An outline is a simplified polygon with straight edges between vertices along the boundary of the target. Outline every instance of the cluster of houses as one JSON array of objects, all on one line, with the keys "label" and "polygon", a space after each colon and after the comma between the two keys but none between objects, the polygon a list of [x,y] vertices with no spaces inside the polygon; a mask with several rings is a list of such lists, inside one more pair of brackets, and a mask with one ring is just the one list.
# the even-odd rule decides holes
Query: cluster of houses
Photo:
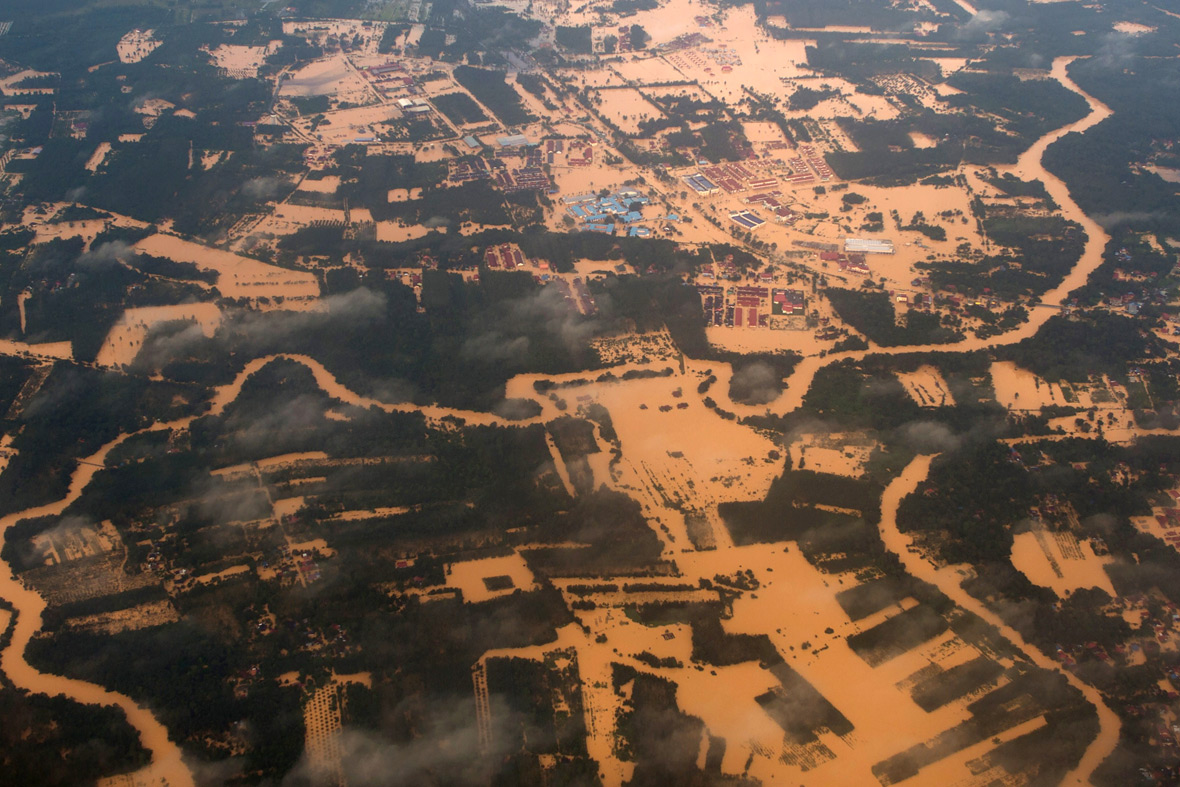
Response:
[{"label": "cluster of houses", "polygon": [[825,159],[810,145],[803,145],[799,149],[812,170],[819,176],[820,180],[826,182],[832,178],[833,174]]},{"label": "cluster of houses", "polygon": [[[805,314],[805,296],[802,290],[774,288],[756,285],[742,285],[726,287],[717,284],[699,283],[695,286],[701,296],[704,316],[706,326],[760,328],[771,327],[784,327],[783,321],[771,319],[798,316]],[[764,283],[772,279],[772,274],[766,270],[760,278]]]},{"label": "cluster of houses", "polygon": [[[535,147],[502,150],[498,157],[492,159],[490,165],[493,171],[495,184],[507,193],[529,190],[547,190],[553,185],[542,167],[542,152]],[[504,160],[508,158],[519,159],[519,165],[510,168]]]},{"label": "cluster of houses", "polygon": [[552,139],[545,142],[544,156],[546,163],[553,165],[556,161],[558,155],[565,154],[565,163],[569,166],[590,166],[594,160],[593,149],[591,145],[579,140],[571,140],[567,148],[565,140],[559,139]]},{"label": "cluster of houses", "polygon": [[708,181],[712,181],[721,190],[729,194],[741,192],[748,188],[757,189],[771,188],[779,183],[775,177],[761,177],[751,172],[739,162],[721,165],[704,167],[700,174]]},{"label": "cluster of houses", "polygon": [[805,314],[806,305],[804,291],[795,289],[780,289],[776,288],[772,290],[771,301],[772,316],[797,316]]},{"label": "cluster of houses", "polygon": [[477,156],[465,156],[450,160],[449,179],[454,183],[460,183],[468,181],[491,178],[491,171],[486,160]]},{"label": "cluster of houses", "polygon": [[788,226],[792,225],[799,219],[801,215],[780,202],[781,193],[777,189],[767,192],[759,192],[744,199],[747,204],[759,204],[771,212],[777,222]]},{"label": "cluster of houses", "polygon": [[843,272],[867,276],[871,274],[864,254],[858,253],[820,252],[820,260],[826,262],[835,262]]},{"label": "cluster of houses", "polygon": [[503,268],[509,270],[517,269],[525,267],[525,259],[520,249],[513,244],[503,244],[498,247],[489,247],[484,254],[484,263],[490,269],[498,269]]},{"label": "cluster of houses", "polygon": [[[535,149],[518,150],[509,149],[501,151],[499,155],[488,160],[478,156],[466,156],[451,160],[449,170],[449,178],[452,183],[460,183],[477,180],[491,180],[503,191],[507,193],[529,190],[550,190],[552,183],[542,168],[540,158],[541,154]],[[511,164],[505,159],[516,159]]]},{"label": "cluster of houses", "polygon": [[[421,96],[423,91],[420,86],[416,84],[415,78],[407,72],[405,65],[400,62],[390,61],[380,65],[367,68],[361,72],[372,85],[379,95],[386,99],[392,98],[398,95]],[[419,100],[401,108],[405,110],[411,107],[424,107],[416,112],[430,111],[430,106]]]}]

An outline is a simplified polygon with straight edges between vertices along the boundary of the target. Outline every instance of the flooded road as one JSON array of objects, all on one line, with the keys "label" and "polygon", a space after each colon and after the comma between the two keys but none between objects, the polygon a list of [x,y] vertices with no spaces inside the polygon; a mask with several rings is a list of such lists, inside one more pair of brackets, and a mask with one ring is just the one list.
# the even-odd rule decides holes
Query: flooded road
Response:
[{"label": "flooded road", "polygon": [[897,515],[900,502],[915,490],[928,476],[931,464],[937,455],[918,455],[884,491],[881,507],[880,535],[887,548],[897,554],[908,573],[935,586],[958,606],[975,614],[994,627],[1021,650],[1036,666],[1061,673],[1097,709],[1100,731],[1074,770],[1067,774],[1061,784],[1089,784],[1093,772],[1115,748],[1119,742],[1120,720],[1107,706],[1098,691],[1046,656],[982,603],[963,590],[960,583],[964,577],[955,566],[937,567],[920,555],[911,551],[911,540],[898,530]]}]

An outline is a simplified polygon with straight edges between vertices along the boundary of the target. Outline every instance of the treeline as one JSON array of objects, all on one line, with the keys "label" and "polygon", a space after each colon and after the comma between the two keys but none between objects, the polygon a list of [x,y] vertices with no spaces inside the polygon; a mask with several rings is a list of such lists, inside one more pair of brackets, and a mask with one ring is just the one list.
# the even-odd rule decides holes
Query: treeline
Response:
[{"label": "treeline", "polygon": [[[879,518],[879,488],[874,482],[806,471],[787,471],[774,484],[763,501],[722,503],[718,509],[736,544],[795,541],[806,558],[822,570],[833,572],[851,571],[871,567],[893,573],[897,562],[885,553],[874,522]],[[828,507],[849,508],[860,504],[860,515],[827,510]]]},{"label": "treeline", "polygon": [[481,104],[495,113],[506,126],[516,126],[531,122],[536,119],[524,108],[520,96],[505,80],[506,72],[468,66],[457,66],[454,71],[454,77],[461,85],[472,93]]},{"label": "treeline", "polygon": [[962,339],[961,333],[942,326],[939,314],[910,309],[904,314],[902,326],[897,324],[894,308],[889,294],[885,292],[828,288],[822,292],[828,298],[840,319],[868,337],[872,341],[882,346],[937,344],[954,342]]},{"label": "treeline", "polygon": [[948,84],[964,92],[948,96],[946,100],[952,106],[969,108],[976,112],[1003,119],[1006,130],[1019,138],[1022,147],[1027,147],[1037,138],[1054,129],[1064,126],[1085,116],[1089,110],[1085,99],[1052,79],[1035,79],[1023,80],[1015,76],[959,71],[947,79]]},{"label": "treeline", "polygon": [[1140,165],[1158,159],[1163,166],[1174,166],[1180,162],[1167,158],[1169,154],[1159,142],[1180,122],[1180,70],[1174,60],[1129,56],[1126,68],[1112,69],[1099,62],[1075,64],[1071,71],[1081,86],[1112,108],[1115,114],[1082,134],[1069,134],[1046,151],[1044,162],[1048,169],[1066,181],[1082,209],[1091,216],[1101,217],[1104,225],[1123,224],[1133,228],[1172,233],[1180,232],[1180,212],[1172,185]]},{"label": "treeline", "polygon": [[601,488],[587,495],[579,496],[566,514],[552,517],[535,529],[532,535],[542,543],[571,542],[587,546],[529,549],[525,558],[534,572],[544,576],[619,576],[650,571],[661,562],[662,544],[644,517],[638,502],[624,494]]},{"label": "treeline", "polygon": [[555,39],[557,44],[575,54],[590,54],[592,50],[592,28],[588,26],[580,26],[574,27],[558,25],[555,31]]},{"label": "treeline", "polygon": [[127,257],[126,261],[128,265],[143,273],[155,276],[187,281],[200,281],[212,285],[216,284],[219,278],[219,272],[212,270],[202,269],[194,263],[184,262],[178,262],[167,258],[144,254],[132,254]]},{"label": "treeline", "polygon": [[60,695],[31,694],[8,687],[0,688],[0,716],[6,721],[0,731],[0,766],[7,784],[35,784],[47,787],[66,787],[136,770],[150,762],[150,754],[141,744],[137,731],[129,725],[123,712],[116,707],[81,704]]},{"label": "treeline", "polygon": [[825,154],[826,161],[842,180],[867,180],[877,185],[887,186],[906,185],[929,176],[958,166],[962,159],[961,150],[951,145],[940,145],[929,149],[910,148],[884,155],[877,151],[832,151]]},{"label": "treeline", "polygon": [[1119,378],[1125,377],[1127,366],[1148,356],[1156,340],[1146,337],[1141,323],[1132,318],[1104,311],[1084,312],[1072,318],[1055,315],[1033,336],[1016,344],[997,348],[995,352],[998,358],[1010,360],[1049,381],[1066,380],[1084,382],[1093,374],[1104,374]]},{"label": "treeline", "polygon": [[[837,0],[831,3],[824,0],[758,0],[755,5],[759,18],[763,20],[768,16],[784,15],[792,28],[820,28],[834,26],[867,26],[883,31],[911,29],[917,20],[915,14],[875,3],[870,0]],[[790,31],[765,25],[773,37],[785,37]],[[809,50],[808,63],[815,65]]]},{"label": "treeline", "polygon": [[153,381],[58,362],[34,399],[25,407],[15,424],[23,426],[11,444],[18,451],[0,477],[0,510],[10,513],[65,497],[69,479],[78,459],[91,454],[120,433],[141,427],[151,420],[181,417],[203,392],[195,386]]},{"label": "treeline", "polygon": [[431,99],[435,106],[450,120],[457,125],[487,121],[487,116],[473,99],[465,93],[456,92],[436,96]]}]

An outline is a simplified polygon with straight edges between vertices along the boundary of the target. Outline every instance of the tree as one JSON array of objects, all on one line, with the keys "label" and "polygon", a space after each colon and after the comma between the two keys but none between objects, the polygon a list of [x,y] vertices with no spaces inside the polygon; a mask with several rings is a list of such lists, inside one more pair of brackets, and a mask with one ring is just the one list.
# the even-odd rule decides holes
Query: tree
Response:
[{"label": "tree", "polygon": [[637,50],[645,49],[650,39],[650,37],[643,27],[637,24],[633,24],[630,29],[630,38],[632,49]]}]

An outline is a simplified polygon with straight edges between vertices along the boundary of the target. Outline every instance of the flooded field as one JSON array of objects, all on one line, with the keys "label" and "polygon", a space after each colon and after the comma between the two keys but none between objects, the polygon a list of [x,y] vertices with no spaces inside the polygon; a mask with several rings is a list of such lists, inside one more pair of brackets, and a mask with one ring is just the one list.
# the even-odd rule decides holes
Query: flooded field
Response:
[{"label": "flooded field", "polygon": [[[749,191],[680,197],[684,178],[704,165],[670,169],[670,183],[645,184],[648,171],[621,160],[593,113],[569,106],[552,113],[564,132],[585,138],[585,159],[546,167],[563,194],[615,190],[641,181],[650,191],[653,234],[687,243],[759,241],[780,268],[763,282],[808,289],[806,309],[778,328],[709,326],[706,337],[716,348],[747,352],[797,351],[802,357],[779,396],[777,378],[763,404],[736,404],[728,392],[741,364],[684,360],[667,332],[596,343],[609,372],[519,375],[507,382],[504,398],[537,404],[527,417],[382,399],[351,391],[313,357],[282,354],[246,360],[233,381],[215,390],[207,412],[219,416],[238,398],[250,376],[278,358],[301,364],[334,403],[323,417],[337,421],[361,420],[350,406],[424,415],[427,425],[464,434],[456,424],[532,428],[544,434],[550,457],[537,441],[545,483],[582,505],[594,489],[616,490],[635,499],[662,548],[655,577],[594,577],[598,590],[565,578],[552,581],[578,619],[549,644],[486,652],[475,672],[495,658],[576,661],[582,680],[590,751],[610,787],[629,781],[635,768],[619,747],[620,715],[632,700],[628,685],[614,685],[617,664],[674,682],[679,708],[705,722],[699,762],[707,760],[711,736],[725,740],[716,767],[770,784],[883,784],[881,763],[950,735],[972,719],[966,695],[930,708],[920,702],[921,689],[952,669],[986,662],[998,670],[984,692],[1032,664],[1061,674],[1099,709],[1100,735],[1070,778],[1086,780],[1117,741],[1119,723],[1095,691],[1034,649],[996,614],[962,590],[963,567],[935,567],[897,527],[897,506],[927,478],[933,456],[917,456],[885,491],[878,534],[909,574],[936,587],[951,601],[937,611],[913,584],[861,616],[839,598],[883,577],[824,569],[797,539],[753,544],[722,518],[720,504],[762,502],[786,468],[863,479],[878,443],[872,435],[807,423],[786,436],[740,424],[742,416],[793,413],[816,375],[827,364],[881,350],[833,352],[839,338],[815,329],[839,319],[816,290],[826,284],[856,288],[861,280],[819,256],[880,212],[897,253],[870,258],[871,275],[899,304],[921,287],[919,262],[952,258],[960,244],[984,245],[965,189],[920,185],[896,189],[838,182],[830,173],[774,192],[801,217],[738,234],[731,212],[749,207]],[[829,86],[836,94],[808,111],[782,106],[791,122],[805,118],[817,134],[814,157],[855,147],[836,117],[889,119],[898,116],[898,99],[859,93],[851,83],[809,69],[804,39],[772,40],[749,7],[719,9],[695,0],[676,1],[626,17],[652,35],[652,48],[560,74],[585,91],[601,116],[630,135],[664,114],[652,99],[682,96],[735,103],[757,92],[775,96],[796,85]],[[384,26],[341,21],[284,23],[284,31],[317,40],[355,38],[354,49],[287,69],[274,111],[293,121],[287,139],[319,139],[328,146],[367,143],[404,116],[364,74],[388,57],[377,50]],[[121,707],[154,758],[133,783],[181,785],[197,782],[151,710],[93,684],[38,673],[23,658],[47,604],[4,565],[0,570],[0,595],[18,608],[12,644],[0,654],[2,670],[17,685]],[[139,251],[217,272],[219,294],[269,308],[315,308],[321,291],[315,273],[285,268],[174,236],[165,229],[134,244]],[[1093,543],[1033,523],[1016,534],[1011,563],[1033,583],[1064,597],[1084,587],[1115,591]],[[550,587],[525,546],[513,545],[480,559],[446,559],[441,584],[406,590],[419,604],[445,598],[476,605]],[[997,402],[1016,413],[1055,406],[1105,406],[1112,442],[1141,435],[1111,380],[1072,386],[1048,382],[1008,361],[989,368]],[[1054,62],[1052,77],[1090,103],[1087,118],[1043,137],[1006,172],[1042,181],[1066,218],[1080,222],[1089,237],[1083,258],[1043,302],[1055,307],[1099,265],[1107,235],[1040,164],[1048,144],[1106,118],[1110,111],[1069,81],[1065,57]],[[338,740],[347,717],[345,676],[334,676],[301,698],[307,744],[302,765],[315,782],[343,781],[346,762]],[[170,321],[212,337],[223,319],[217,304],[202,303],[127,309],[105,338],[96,363],[113,369],[132,362],[151,328]],[[291,178],[283,199],[251,229],[268,240],[322,222],[374,229],[366,208],[293,205],[339,191],[341,175]],[[979,766],[996,747],[1042,729],[1050,720],[1036,715],[922,764],[910,784],[979,784],[1002,779],[995,765]],[[769,650],[721,665],[700,658],[701,623],[643,618],[647,606],[717,607],[718,638],[744,643],[765,636]],[[263,473],[379,462],[307,450],[212,469],[218,483],[263,481]],[[791,158],[783,128],[759,115],[741,125],[753,148],[743,160],[759,182],[780,181]],[[332,472],[291,478],[257,521],[244,524],[273,535],[311,505]],[[78,464],[63,500],[0,519],[0,533],[30,517],[61,516],[128,435],[124,433]],[[111,632],[175,621],[173,607],[151,603],[70,621],[77,628]],[[953,407],[956,398],[937,367],[924,365],[896,377],[919,407]],[[261,46],[218,45],[207,54],[231,78],[251,78],[278,47],[277,41]],[[371,498],[338,505],[317,524],[359,528],[425,507],[381,506]],[[979,617],[1027,655],[998,655],[952,626],[967,612]],[[935,349],[968,352],[1030,337],[1056,310],[1042,307],[1014,332]],[[406,57],[427,98],[457,89],[449,68]],[[938,623],[893,647],[857,647],[867,632],[891,631],[924,614]],[[37,237],[96,237],[108,220],[81,221],[62,228],[43,217],[29,221]],[[449,142],[375,144],[426,163],[461,155]],[[186,581],[213,588],[257,569],[252,558],[222,563]],[[309,561],[337,556],[326,537],[305,533],[278,542]],[[376,241],[395,244],[425,236],[433,226],[376,221]],[[586,456],[571,456],[553,421],[570,416],[584,419]],[[160,44],[151,31],[135,31],[120,42],[119,59],[134,63]],[[71,346],[3,342],[0,353],[70,359]],[[554,23],[602,26],[601,8],[554,8]],[[135,105],[147,125],[177,107],[153,97]],[[613,275],[616,263],[578,259],[573,276]],[[864,525],[865,511],[817,503],[813,510]],[[1136,525],[1180,543],[1165,514]],[[947,232],[943,241],[901,227],[921,217]],[[202,152],[201,170],[241,161],[220,150]],[[423,190],[380,186],[390,203],[419,199]],[[103,171],[111,147],[86,152],[88,171]],[[805,737],[790,731],[794,718],[819,714]],[[945,75],[968,66],[966,58],[937,58]],[[501,131],[491,122],[477,133],[494,150]],[[936,110],[944,85],[923,92],[919,102]],[[868,27],[832,27],[815,32],[861,33],[881,44]],[[515,87],[533,112],[551,111],[521,86]],[[935,148],[940,140],[913,132],[914,148]],[[564,232],[561,211],[549,208],[544,222]],[[303,591],[320,576],[315,566],[297,577]],[[702,36],[689,46],[657,47],[693,33]],[[419,24],[400,37],[400,47],[424,35]],[[188,419],[142,431],[184,430]],[[883,352],[905,353],[936,348],[895,346]],[[525,129],[534,138],[546,132],[544,120]],[[1052,424],[1077,435],[1069,418]],[[459,234],[478,229],[457,220]],[[659,138],[641,142],[658,153]]]},{"label": "flooded field", "polygon": [[533,577],[522,557],[515,553],[509,556],[468,561],[448,564],[446,569],[447,585],[461,591],[464,600],[473,604],[517,592],[528,592],[537,588]]},{"label": "flooded field", "polygon": [[1048,588],[1064,598],[1077,589],[1097,587],[1114,597],[1116,593],[1109,577],[1102,567],[1112,559],[1096,556],[1090,543],[1086,541],[1080,542],[1069,533],[1056,533],[1034,526],[1033,530],[1015,536],[1011,557],[1013,566],[1024,574],[1033,584]]},{"label": "flooded field", "polygon": [[335,193],[340,184],[340,177],[332,175],[317,179],[305,178],[299,184],[299,190],[308,192],[330,194]]},{"label": "flooded field", "polygon": [[1020,368],[1010,362],[997,362],[991,366],[991,375],[998,402],[1011,410],[1037,410],[1048,405],[1064,405],[1068,403],[1060,385],[1048,383],[1029,371]]},{"label": "flooded field", "polygon": [[153,29],[140,30],[134,29],[123,36],[119,41],[116,47],[116,52],[121,63],[135,63],[144,59],[163,43],[162,39],[157,38]]},{"label": "flooded field", "polygon": [[281,41],[275,40],[264,46],[249,46],[225,44],[208,51],[215,65],[230,76],[236,78],[247,78],[256,77],[259,69],[265,62],[268,57],[278,51],[281,47]]},{"label": "flooded field", "polygon": [[856,478],[864,474],[866,464],[872,452],[877,446],[876,440],[863,434],[846,434],[823,432],[802,435],[787,448],[796,468]]},{"label": "flooded field", "polygon": [[224,296],[254,300],[261,297],[279,299],[289,308],[301,302],[309,302],[319,296],[319,284],[311,273],[284,269],[256,260],[205,246],[170,235],[154,234],[137,243],[134,247],[145,253],[182,262],[190,262],[206,270],[216,271],[219,275],[217,286]]},{"label": "flooded field", "polygon": [[157,325],[168,322],[181,321],[195,324],[206,337],[212,337],[221,323],[221,310],[212,302],[186,305],[145,307],[127,310],[112,328],[97,355],[96,361],[99,365],[115,367],[131,363],[140,349],[150,330]]},{"label": "flooded field", "polygon": [[368,88],[363,78],[347,65],[347,61],[342,57],[328,58],[313,62],[298,69],[283,84],[279,94],[285,96],[301,96],[330,95],[346,100],[359,97],[368,97]]},{"label": "flooded field", "polygon": [[662,113],[637,90],[632,88],[617,88],[619,89],[600,90],[593,94],[595,103],[602,114],[627,133],[639,133],[642,122],[662,117]]},{"label": "flooded field", "polygon": [[913,372],[906,373],[898,372],[897,377],[915,402],[922,406],[938,407],[945,406],[955,406],[954,398],[942,376],[934,366],[925,365]]}]

